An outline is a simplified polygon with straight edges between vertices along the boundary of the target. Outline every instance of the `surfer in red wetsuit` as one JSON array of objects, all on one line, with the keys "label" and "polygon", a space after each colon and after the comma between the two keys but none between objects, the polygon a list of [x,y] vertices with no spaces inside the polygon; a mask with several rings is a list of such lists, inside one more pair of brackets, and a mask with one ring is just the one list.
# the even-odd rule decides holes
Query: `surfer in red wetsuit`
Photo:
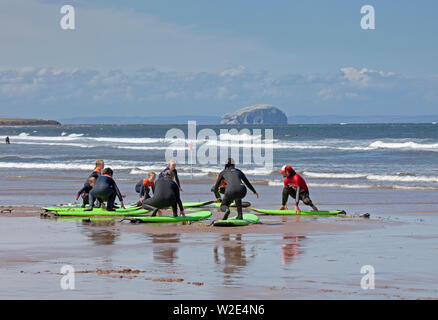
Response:
[{"label": "surfer in red wetsuit", "polygon": [[290,165],[285,165],[279,172],[283,175],[284,179],[284,186],[282,194],[282,205],[279,210],[287,210],[287,206],[286,206],[289,195],[295,199],[295,210],[298,214],[300,211],[298,204],[301,199],[305,205],[311,206],[314,211],[318,211],[317,207],[313,205],[312,201],[309,196],[309,191],[306,183],[304,179],[298,174],[294,170]]}]

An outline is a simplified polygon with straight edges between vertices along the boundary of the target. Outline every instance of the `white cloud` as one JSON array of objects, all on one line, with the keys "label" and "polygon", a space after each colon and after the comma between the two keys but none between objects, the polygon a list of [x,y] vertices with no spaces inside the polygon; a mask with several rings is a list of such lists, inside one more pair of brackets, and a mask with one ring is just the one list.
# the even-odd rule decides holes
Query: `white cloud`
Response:
[{"label": "white cloud", "polygon": [[230,76],[228,77],[235,77],[240,75],[245,72],[246,68],[244,66],[240,65],[240,66],[234,68],[226,69],[219,74],[224,77]]},{"label": "white cloud", "polygon": [[131,73],[116,70],[107,72],[78,68],[1,68],[0,73],[0,105],[8,107],[9,112],[21,112],[27,116],[34,114],[42,115],[47,114],[67,117],[86,112],[92,108],[105,106],[104,111],[122,115],[143,113],[154,114],[162,114],[164,109],[179,114],[187,113],[208,114],[212,112],[205,106],[213,106],[216,113],[220,114],[234,110],[236,106],[260,103],[268,103],[284,108],[305,108],[301,113],[311,110],[330,108],[330,112],[352,110],[356,104],[368,102],[367,108],[374,108],[379,112],[388,107],[399,108],[403,105],[411,104],[416,106],[416,111],[429,108],[434,110],[438,101],[437,95],[433,93],[438,90],[438,77],[424,78],[391,74],[367,69],[343,68],[341,72],[328,74],[294,74],[283,76],[275,76],[268,73],[252,72],[246,68],[238,68],[245,71],[230,77],[219,73],[191,72],[165,72],[150,68]]}]

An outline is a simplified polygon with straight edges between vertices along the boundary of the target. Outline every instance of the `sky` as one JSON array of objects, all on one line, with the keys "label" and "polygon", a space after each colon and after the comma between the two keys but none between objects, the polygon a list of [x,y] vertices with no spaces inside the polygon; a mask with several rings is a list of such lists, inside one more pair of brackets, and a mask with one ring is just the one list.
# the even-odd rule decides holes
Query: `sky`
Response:
[{"label": "sky", "polygon": [[[334,114],[358,116],[375,115],[417,115],[438,114],[438,41],[437,3],[433,1],[382,0],[378,1],[359,0],[267,1],[251,0],[165,0],[155,1],[137,0],[127,1],[105,0],[0,0],[0,116],[60,119],[91,115],[121,116],[210,115],[219,116],[246,106],[263,103],[277,106],[289,116]],[[60,8],[67,3],[75,8],[75,30],[62,30]],[[375,10],[375,30],[363,30],[360,25],[362,15],[360,10],[363,5],[373,5]]]}]

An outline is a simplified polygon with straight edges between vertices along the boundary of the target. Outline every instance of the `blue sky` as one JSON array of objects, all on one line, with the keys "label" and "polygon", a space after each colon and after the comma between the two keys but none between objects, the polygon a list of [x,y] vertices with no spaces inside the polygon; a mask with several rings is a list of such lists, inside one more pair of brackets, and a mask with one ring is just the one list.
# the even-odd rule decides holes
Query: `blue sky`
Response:
[{"label": "blue sky", "polygon": [[[219,115],[251,104],[266,103],[278,106],[290,116],[296,115],[342,114],[346,115],[389,114],[406,115],[437,114],[438,86],[437,42],[438,26],[435,16],[438,4],[431,1],[329,1],[272,1],[214,0],[109,1],[3,0],[0,4],[0,116],[33,116],[59,118],[81,116],[92,107],[109,115],[164,115],[170,112],[176,115],[192,114]],[[59,26],[60,6],[70,4],[76,8],[76,30],[62,30]],[[367,4],[374,5],[376,12],[376,30],[361,30],[360,25],[360,7]]]}]

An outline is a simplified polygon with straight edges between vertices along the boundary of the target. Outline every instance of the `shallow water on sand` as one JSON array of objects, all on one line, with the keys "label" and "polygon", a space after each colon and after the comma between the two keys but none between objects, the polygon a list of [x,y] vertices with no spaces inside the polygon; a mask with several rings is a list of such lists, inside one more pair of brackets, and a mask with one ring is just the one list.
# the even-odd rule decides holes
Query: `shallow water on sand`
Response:
[{"label": "shallow water on sand", "polygon": [[[337,232],[262,234],[186,233],[153,234],[134,232],[125,232],[119,222],[84,223],[78,220],[41,219],[37,217],[0,218],[0,284],[0,298],[77,299],[89,298],[146,299],[230,299],[253,298],[295,299],[370,298],[438,298],[438,280],[436,266],[438,262],[438,238],[436,234],[437,218],[428,214],[403,217],[401,223],[387,222],[375,227],[349,231]],[[60,268],[67,264],[73,266],[76,271],[92,271],[75,275],[75,290],[62,290]],[[360,284],[362,276],[360,270],[363,265],[372,265],[375,269],[375,290],[362,290]],[[145,272],[137,273],[120,273],[97,274],[95,269],[120,270],[125,268],[137,269]],[[272,216],[263,220],[279,219]],[[328,220],[322,217],[316,220]]]}]

